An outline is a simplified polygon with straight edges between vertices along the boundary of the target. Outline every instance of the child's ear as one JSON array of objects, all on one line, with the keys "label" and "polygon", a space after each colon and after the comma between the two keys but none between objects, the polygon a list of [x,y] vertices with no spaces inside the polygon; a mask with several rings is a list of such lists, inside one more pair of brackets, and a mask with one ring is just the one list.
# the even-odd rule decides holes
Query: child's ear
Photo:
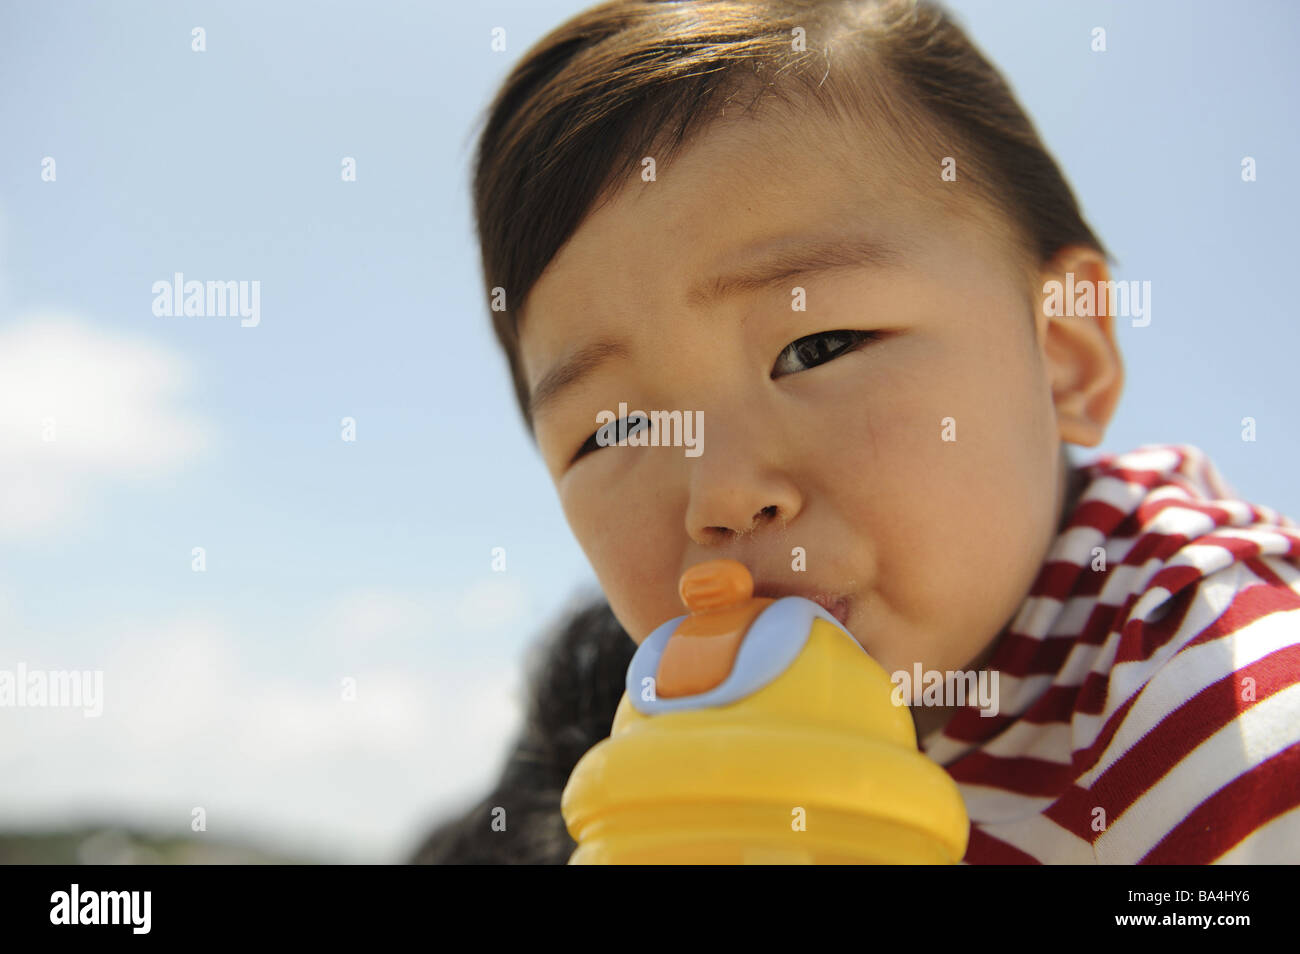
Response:
[{"label": "child's ear", "polygon": [[1103,254],[1085,246],[1070,246],[1061,250],[1039,272],[1038,339],[1054,402],[1061,441],[1091,447],[1100,444],[1123,389],[1124,373],[1120,353],[1114,336],[1113,317],[1108,314],[1110,274]]}]

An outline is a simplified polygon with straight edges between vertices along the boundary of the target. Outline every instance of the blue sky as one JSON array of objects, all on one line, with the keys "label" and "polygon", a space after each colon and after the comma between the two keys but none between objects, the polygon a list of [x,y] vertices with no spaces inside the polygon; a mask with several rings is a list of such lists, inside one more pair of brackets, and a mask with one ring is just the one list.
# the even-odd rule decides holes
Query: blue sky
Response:
[{"label": "blue sky", "polygon": [[[0,715],[0,827],[114,818],[165,830],[188,830],[193,806],[205,807],[211,832],[361,860],[397,859],[439,814],[481,792],[518,721],[519,653],[560,610],[596,587],[515,410],[505,363],[491,335],[468,196],[473,124],[509,68],[532,42],[587,3],[530,0],[465,4],[66,3],[5,5],[0,19],[0,597],[0,668],[105,669],[105,715],[14,709]],[[1294,420],[1297,314],[1287,296],[1297,208],[1297,7],[1254,0],[1224,17],[1220,3],[998,2],[950,4],[1017,91],[1076,190],[1088,219],[1118,259],[1115,277],[1152,282],[1151,325],[1117,325],[1128,378],[1104,452],[1156,441],[1197,443],[1245,498],[1300,516],[1300,433]],[[156,318],[151,285],[178,272],[191,278],[261,281],[261,324],[245,329],[236,318]],[[1241,181],[1241,157],[1256,158],[1258,181]],[[357,679],[357,701],[340,702],[340,680]],[[341,182],[342,157],[356,157],[357,181]],[[1089,49],[1095,26],[1107,29],[1107,52]],[[507,572],[490,570],[495,546],[507,548]],[[341,418],[355,418],[357,440],[340,440]],[[191,571],[193,547],[206,549],[206,572]],[[1256,418],[1257,441],[1240,439],[1245,416]],[[496,26],[506,28],[506,52],[488,46]],[[59,437],[41,442],[40,423],[52,417]],[[193,27],[206,30],[206,51],[191,50]],[[56,181],[40,178],[45,156],[56,159]]]}]

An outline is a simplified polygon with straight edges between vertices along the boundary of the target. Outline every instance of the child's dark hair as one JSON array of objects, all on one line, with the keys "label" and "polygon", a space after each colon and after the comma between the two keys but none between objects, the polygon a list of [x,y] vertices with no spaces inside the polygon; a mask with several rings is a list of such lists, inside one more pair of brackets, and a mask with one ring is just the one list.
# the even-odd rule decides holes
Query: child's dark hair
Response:
[{"label": "child's dark hair", "polygon": [[922,155],[937,187],[942,157],[956,157],[966,191],[951,190],[952,196],[977,197],[1002,215],[1024,260],[1040,266],[1066,245],[1083,245],[1107,253],[1084,220],[1069,186],[1005,81],[939,5],[907,0],[614,0],[579,14],[541,39],[512,70],[488,111],[477,150],[472,191],[487,288],[505,289],[505,308],[492,311],[495,332],[507,355],[519,405],[531,432],[529,396],[518,348],[518,330],[528,294],[546,266],[597,203],[618,191],[644,155],[655,155],[660,170],[736,96],[752,91],[751,112],[767,93],[792,110],[820,107],[829,119],[888,133],[875,141],[912,170]]}]

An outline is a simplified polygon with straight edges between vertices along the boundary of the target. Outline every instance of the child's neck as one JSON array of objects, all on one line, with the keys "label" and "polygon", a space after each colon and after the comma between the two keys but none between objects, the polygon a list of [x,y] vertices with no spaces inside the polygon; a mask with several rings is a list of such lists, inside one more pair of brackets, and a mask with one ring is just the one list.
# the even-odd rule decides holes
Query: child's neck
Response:
[{"label": "child's neck", "polygon": [[[913,706],[910,710],[913,718],[919,743],[930,733],[946,725],[951,718],[965,706]],[[985,668],[1008,630],[1006,627],[995,637],[978,657],[965,668],[978,672]]]}]

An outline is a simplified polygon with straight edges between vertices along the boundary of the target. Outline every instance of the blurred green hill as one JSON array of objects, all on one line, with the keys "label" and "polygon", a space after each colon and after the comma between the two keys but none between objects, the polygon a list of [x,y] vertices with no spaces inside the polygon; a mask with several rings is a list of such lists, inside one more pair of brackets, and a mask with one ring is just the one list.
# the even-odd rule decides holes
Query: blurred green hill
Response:
[{"label": "blurred green hill", "polygon": [[115,825],[91,826],[74,829],[28,832],[0,832],[0,864],[88,864],[92,865],[169,864],[193,865],[214,864],[248,865],[257,864],[323,864],[338,863],[335,859],[295,857],[269,852],[234,841],[221,840],[205,833],[188,836],[151,833]]}]

